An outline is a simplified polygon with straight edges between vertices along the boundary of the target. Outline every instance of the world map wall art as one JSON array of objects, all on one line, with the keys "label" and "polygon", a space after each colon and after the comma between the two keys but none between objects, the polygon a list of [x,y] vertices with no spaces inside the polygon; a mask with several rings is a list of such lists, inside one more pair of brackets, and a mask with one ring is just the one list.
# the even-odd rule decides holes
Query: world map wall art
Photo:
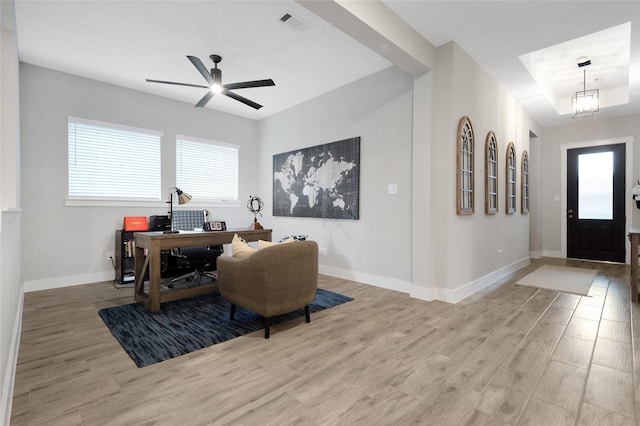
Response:
[{"label": "world map wall art", "polygon": [[274,155],[273,160],[273,216],[281,216],[345,219],[359,219],[359,181],[360,159],[360,136],[339,141]]}]

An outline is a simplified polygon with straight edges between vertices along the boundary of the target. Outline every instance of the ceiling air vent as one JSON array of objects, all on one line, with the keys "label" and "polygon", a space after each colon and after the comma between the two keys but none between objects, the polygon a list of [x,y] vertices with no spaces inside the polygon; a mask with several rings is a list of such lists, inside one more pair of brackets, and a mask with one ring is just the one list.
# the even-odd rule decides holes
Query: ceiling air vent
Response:
[{"label": "ceiling air vent", "polygon": [[301,32],[306,30],[309,28],[309,24],[301,19],[294,16],[289,13],[285,13],[280,19],[280,21],[291,27],[296,30]]}]

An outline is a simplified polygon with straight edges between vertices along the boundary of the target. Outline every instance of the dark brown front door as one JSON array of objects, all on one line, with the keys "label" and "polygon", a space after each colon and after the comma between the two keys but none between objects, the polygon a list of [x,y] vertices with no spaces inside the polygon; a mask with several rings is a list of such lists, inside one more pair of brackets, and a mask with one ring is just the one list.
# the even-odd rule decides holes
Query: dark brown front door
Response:
[{"label": "dark brown front door", "polygon": [[624,198],[625,180],[625,143],[615,145],[599,146],[567,150],[567,257],[572,258],[619,262],[625,262],[625,202]]}]

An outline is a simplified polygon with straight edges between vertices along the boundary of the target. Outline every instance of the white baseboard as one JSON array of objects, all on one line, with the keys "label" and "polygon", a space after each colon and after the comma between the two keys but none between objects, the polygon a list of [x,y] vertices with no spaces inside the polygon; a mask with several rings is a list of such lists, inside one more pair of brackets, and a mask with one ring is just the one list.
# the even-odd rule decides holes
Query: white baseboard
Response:
[{"label": "white baseboard", "polygon": [[407,281],[360,272],[324,265],[319,265],[319,273],[339,278],[346,279],[383,288],[400,292],[409,293],[411,283]]},{"label": "white baseboard", "polygon": [[451,303],[456,303],[493,284],[497,281],[530,264],[530,258],[526,257],[469,283],[462,286],[455,290],[451,290],[442,288],[424,287],[414,285],[410,282],[354,271],[323,265],[319,265],[319,273],[339,278],[351,280],[409,294],[410,297],[428,301],[439,300]]},{"label": "white baseboard", "polygon": [[77,285],[93,283],[107,281],[111,281],[115,279],[115,275],[113,271],[104,271],[102,272],[92,273],[69,276],[50,278],[38,280],[26,281],[24,283],[24,291],[28,292],[59,288]]},{"label": "white baseboard", "polygon": [[563,256],[561,251],[555,251],[547,250],[543,250],[543,256],[546,257],[559,258],[563,258],[566,256]]},{"label": "white baseboard", "polygon": [[488,274],[480,278],[466,284],[454,290],[439,287],[431,288],[412,286],[410,296],[416,298],[428,301],[438,300],[450,303],[456,303],[495,283],[501,279],[530,264],[530,258],[527,257]]},{"label": "white baseboard", "polygon": [[2,414],[1,424],[9,426],[10,422],[15,377],[20,341],[24,295],[20,292],[18,304],[18,309],[16,309],[16,316],[14,319],[14,324],[11,341],[9,355],[6,361],[6,365],[1,367],[5,369],[5,376],[2,384],[0,405],[2,408],[0,411]]},{"label": "white baseboard", "polygon": [[410,297],[415,298],[422,300],[429,301],[437,300],[436,294],[438,290],[431,287],[427,287],[412,285],[409,293]]},{"label": "white baseboard", "polygon": [[530,258],[535,259],[539,259],[543,257],[544,257],[544,251],[530,251]]}]

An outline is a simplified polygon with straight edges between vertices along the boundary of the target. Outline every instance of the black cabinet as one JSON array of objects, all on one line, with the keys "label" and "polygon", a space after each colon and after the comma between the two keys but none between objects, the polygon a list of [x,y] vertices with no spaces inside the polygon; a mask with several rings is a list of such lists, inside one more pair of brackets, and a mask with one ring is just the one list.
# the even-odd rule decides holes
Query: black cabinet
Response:
[{"label": "black cabinet", "polygon": [[130,231],[116,230],[115,243],[115,267],[116,275],[115,279],[117,284],[124,285],[128,284],[133,285],[135,278],[135,260],[134,256],[135,252],[134,232]]},{"label": "black cabinet", "polygon": [[[135,250],[134,231],[116,230],[115,241],[115,281],[118,286],[133,286],[135,279]],[[169,250],[163,250],[161,253],[161,277],[164,278],[180,275],[191,271],[194,269],[183,265],[176,256],[172,256]],[[148,280],[148,271],[143,279]]]}]

